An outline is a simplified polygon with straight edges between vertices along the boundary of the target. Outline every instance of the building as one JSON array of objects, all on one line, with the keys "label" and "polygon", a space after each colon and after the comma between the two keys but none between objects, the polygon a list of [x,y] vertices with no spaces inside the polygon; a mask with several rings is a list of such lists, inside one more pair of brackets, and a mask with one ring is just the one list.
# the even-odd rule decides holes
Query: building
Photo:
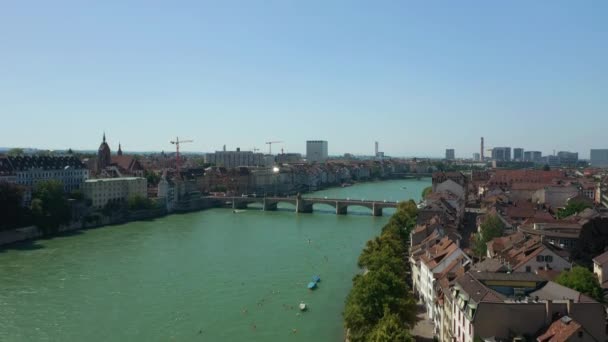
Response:
[{"label": "building", "polygon": [[473,153],[473,159],[474,161],[478,161],[482,160],[480,158],[480,153]]},{"label": "building", "polygon": [[306,158],[309,163],[320,162],[325,162],[328,158],[328,142],[323,140],[310,140],[306,142]]},{"label": "building", "polygon": [[524,149],[522,148],[514,148],[513,151],[513,159],[516,161],[523,161],[524,159]]},{"label": "building", "polygon": [[454,340],[459,342],[488,341],[525,341],[526,337],[538,336],[557,320],[567,316],[580,324],[591,340],[604,341],[606,337],[604,311],[603,305],[577,291],[543,279],[533,273],[512,273],[468,272],[456,279],[451,291],[452,300],[453,334]]},{"label": "building", "polygon": [[485,138],[481,137],[480,148],[480,157],[481,159],[479,160],[483,161],[485,160],[484,155],[484,139]]},{"label": "building", "polygon": [[111,159],[111,150],[109,146],[106,141],[106,136],[104,131],[102,142],[99,147],[97,156],[96,165],[96,170],[98,174],[107,167],[111,165],[112,160]]},{"label": "building", "polygon": [[10,156],[0,159],[0,174],[4,174],[3,178],[8,181],[23,186],[24,190],[23,199],[23,205],[28,206],[31,201],[32,193],[39,182],[52,180],[59,181],[63,186],[64,192],[69,193],[80,189],[84,181],[89,178],[89,172],[85,165],[77,158],[73,156]]},{"label": "building", "polygon": [[511,148],[509,147],[496,147],[492,149],[492,159],[496,161],[511,161]]},{"label": "building", "polygon": [[558,156],[554,155],[549,155],[542,158],[544,163],[545,164],[549,165],[551,167],[557,167],[561,165],[560,159]]},{"label": "building", "polygon": [[560,151],[556,154],[559,159],[559,163],[562,165],[576,165],[578,161],[578,153],[576,152]]},{"label": "building", "polygon": [[217,151],[214,153],[208,153],[205,157],[205,162],[208,163],[227,168],[235,168],[245,166],[261,166],[265,165],[264,153],[255,153],[251,151],[241,151],[239,147],[234,151]]},{"label": "building", "polygon": [[446,149],[445,154],[445,159],[448,160],[454,160],[455,158],[455,150],[453,149]]},{"label": "building", "polygon": [[595,167],[604,168],[608,168],[608,149],[591,149],[590,152],[591,166]]},{"label": "building", "polygon": [[597,256],[592,259],[594,265],[593,270],[594,274],[596,275],[600,285],[604,288],[608,288],[608,251]]},{"label": "building", "polygon": [[147,197],[147,181],[145,178],[135,177],[123,177],[121,178],[114,178],[92,179],[86,180],[83,185],[83,193],[86,198],[92,201],[92,206],[99,209],[104,207],[109,202],[125,202],[130,198],[136,196]]},{"label": "building", "polygon": [[539,163],[540,162],[542,161],[542,152],[538,151],[525,151],[524,154],[524,161],[535,162]]},{"label": "building", "polygon": [[302,161],[302,155],[299,153],[282,153],[277,155],[275,159],[276,163],[280,164],[287,163],[285,164],[294,163],[301,163]]}]

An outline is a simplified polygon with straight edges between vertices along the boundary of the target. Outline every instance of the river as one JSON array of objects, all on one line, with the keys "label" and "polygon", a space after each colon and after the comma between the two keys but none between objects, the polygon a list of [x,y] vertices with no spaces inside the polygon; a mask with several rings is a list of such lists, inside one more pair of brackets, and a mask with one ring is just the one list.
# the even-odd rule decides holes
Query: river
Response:
[{"label": "river", "polygon": [[[343,340],[342,313],[345,298],[351,286],[351,279],[359,271],[355,263],[366,241],[378,234],[389,216],[371,217],[369,209],[354,207],[355,214],[336,216],[330,206],[312,214],[295,214],[288,204],[273,212],[264,212],[254,208],[235,214],[230,209],[216,209],[78,232],[70,235],[16,245],[0,250],[0,341],[339,341]],[[430,184],[430,179],[375,182],[315,192],[313,196],[383,200],[419,199],[422,189]],[[322,278],[316,291],[308,291],[306,285],[316,273]],[[302,314],[296,309],[301,300],[306,302],[311,310]]]}]

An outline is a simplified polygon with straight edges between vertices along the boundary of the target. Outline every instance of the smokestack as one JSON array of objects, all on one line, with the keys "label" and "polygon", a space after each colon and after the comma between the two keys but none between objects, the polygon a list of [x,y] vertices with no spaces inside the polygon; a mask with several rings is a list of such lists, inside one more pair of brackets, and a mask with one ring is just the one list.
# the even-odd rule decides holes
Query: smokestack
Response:
[{"label": "smokestack", "polygon": [[379,146],[379,144],[377,140],[375,143],[375,156],[378,156]]},{"label": "smokestack", "polygon": [[484,139],[482,136],[481,138],[480,155],[481,161],[484,161]]},{"label": "smokestack", "polygon": [[226,146],[224,143],[223,148],[223,152],[226,152]]}]

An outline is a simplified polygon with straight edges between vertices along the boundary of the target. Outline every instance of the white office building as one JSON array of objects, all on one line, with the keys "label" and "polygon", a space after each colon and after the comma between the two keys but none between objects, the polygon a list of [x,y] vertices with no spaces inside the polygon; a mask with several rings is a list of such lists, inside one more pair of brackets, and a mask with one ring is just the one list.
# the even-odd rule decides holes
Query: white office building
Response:
[{"label": "white office building", "polygon": [[325,162],[328,158],[328,142],[323,140],[310,140],[306,142],[306,158],[309,163],[318,162]]},{"label": "white office building", "polygon": [[205,162],[228,168],[234,168],[244,166],[261,166],[266,165],[265,156],[261,153],[255,153],[251,151],[242,151],[238,147],[236,151],[217,151],[214,153],[208,153],[205,157]]}]

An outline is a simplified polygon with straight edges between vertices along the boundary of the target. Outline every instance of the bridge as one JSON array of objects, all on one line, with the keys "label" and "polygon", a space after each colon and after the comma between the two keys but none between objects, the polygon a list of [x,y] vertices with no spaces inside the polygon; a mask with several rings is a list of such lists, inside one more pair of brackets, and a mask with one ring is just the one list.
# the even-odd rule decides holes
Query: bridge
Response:
[{"label": "bridge", "polygon": [[381,201],[365,200],[343,199],[315,198],[308,198],[299,196],[295,197],[214,197],[205,197],[216,202],[217,206],[230,207],[233,209],[246,209],[248,205],[254,203],[261,204],[263,211],[272,211],[277,210],[279,203],[287,203],[293,205],[296,213],[312,213],[314,204],[325,204],[334,207],[336,215],[346,215],[348,212],[348,207],[355,206],[365,207],[370,209],[373,216],[382,216],[382,210],[385,208],[396,208],[398,203],[393,201]]}]

